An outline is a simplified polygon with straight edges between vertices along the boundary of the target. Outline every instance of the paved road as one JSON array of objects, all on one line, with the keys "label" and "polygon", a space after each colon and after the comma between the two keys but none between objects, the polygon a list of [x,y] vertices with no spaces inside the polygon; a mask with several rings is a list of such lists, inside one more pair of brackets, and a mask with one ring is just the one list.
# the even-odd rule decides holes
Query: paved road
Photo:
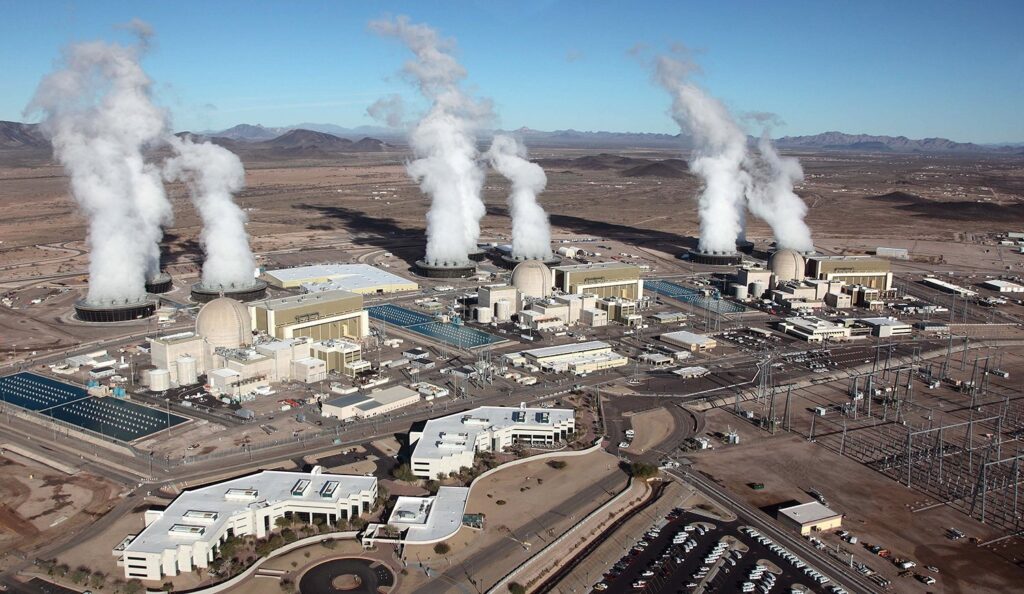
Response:
[{"label": "paved road", "polygon": [[[505,538],[473,553],[463,561],[444,569],[441,575],[418,589],[416,594],[439,594],[452,591],[453,586],[461,591],[483,592],[493,584],[489,581],[485,582],[475,576],[485,568],[510,567],[509,559],[514,556],[519,563],[527,558],[521,545],[516,541],[529,542],[531,551],[539,550],[558,536],[557,532],[554,536],[547,534],[547,528],[562,520],[582,516],[579,501],[591,502],[599,498],[606,499],[621,489],[625,474],[615,473],[575,493],[572,497],[537,515],[528,509],[525,513],[531,517],[525,525],[512,533],[511,538]],[[416,566],[416,559],[409,559],[411,568]],[[498,527],[490,525],[490,531]],[[502,576],[492,576],[496,580]]]}]

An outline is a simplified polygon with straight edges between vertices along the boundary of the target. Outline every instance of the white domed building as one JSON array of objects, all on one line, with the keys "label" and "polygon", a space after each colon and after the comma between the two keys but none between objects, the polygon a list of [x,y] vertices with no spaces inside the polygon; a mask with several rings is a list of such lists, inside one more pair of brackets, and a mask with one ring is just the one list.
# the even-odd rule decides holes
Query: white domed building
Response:
[{"label": "white domed building", "polygon": [[247,307],[239,301],[225,297],[220,297],[205,304],[200,310],[196,319],[196,334],[205,340],[211,350],[218,348],[237,348],[252,345],[252,327],[250,315]]},{"label": "white domed building", "polygon": [[541,260],[526,260],[515,266],[511,278],[511,283],[524,298],[543,298],[551,295],[553,283],[552,272]]},{"label": "white domed building", "polygon": [[781,249],[774,252],[770,257],[768,263],[768,267],[774,276],[774,283],[777,285],[795,280],[799,281],[804,279],[806,275],[806,264],[803,256],[797,251],[790,249]]}]

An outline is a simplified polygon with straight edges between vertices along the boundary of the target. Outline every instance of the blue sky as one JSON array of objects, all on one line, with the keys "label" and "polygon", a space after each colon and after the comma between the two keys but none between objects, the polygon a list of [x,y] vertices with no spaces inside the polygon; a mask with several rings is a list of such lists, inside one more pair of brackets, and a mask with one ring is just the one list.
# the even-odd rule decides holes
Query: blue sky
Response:
[{"label": "blue sky", "polygon": [[492,2],[192,1],[48,1],[0,0],[0,73],[0,119],[19,120],[37,84],[67,43],[92,39],[127,40],[113,25],[138,17],[154,26],[158,40],[145,62],[161,102],[172,111],[175,129],[217,129],[244,122],[276,126],[306,122],[333,123],[345,126],[374,125],[364,111],[376,98],[396,92],[414,101],[415,93],[396,73],[408,55],[395,40],[378,38],[366,29],[369,19],[404,13],[455,39],[474,93],[494,99],[503,128],[677,132],[667,113],[668,97],[651,83],[648,71],[626,51],[640,42],[656,53],[679,41],[694,49],[704,72],[698,81],[737,112],[775,112],[784,122],[775,135],[812,134],[828,130],[919,137],[940,136],[974,142],[1024,142],[1024,1],[946,2],[883,1],[631,2],[590,0]]}]

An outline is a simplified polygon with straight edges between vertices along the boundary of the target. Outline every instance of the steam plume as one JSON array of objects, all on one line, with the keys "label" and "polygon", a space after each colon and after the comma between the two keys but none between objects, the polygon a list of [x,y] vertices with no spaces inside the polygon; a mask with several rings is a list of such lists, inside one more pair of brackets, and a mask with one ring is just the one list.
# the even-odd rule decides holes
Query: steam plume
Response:
[{"label": "steam plume", "polygon": [[508,200],[512,217],[512,255],[517,258],[528,259],[546,259],[551,257],[550,243],[551,239],[549,220],[543,209],[537,202],[537,194],[543,191],[546,186],[547,178],[542,167],[526,159],[526,148],[513,137],[498,134],[493,137],[491,148],[486,155],[494,168],[513,184]]},{"label": "steam plume", "polygon": [[796,158],[780,156],[775,149],[766,130],[758,142],[759,155],[750,155],[745,165],[751,176],[751,183],[747,195],[748,205],[751,211],[770,225],[778,247],[806,252],[814,249],[810,230],[804,221],[807,210],[806,203],[792,191],[794,184],[803,180],[803,170]]},{"label": "steam plume", "polygon": [[662,55],[656,61],[656,79],[672,96],[671,114],[682,130],[690,132],[696,145],[694,155],[690,160],[689,168],[703,180],[704,187],[699,198],[700,235],[699,248],[704,251],[733,252],[743,228],[742,202],[750,177],[742,168],[746,152],[746,136],[730,115],[724,105],[690,81],[689,76],[695,67],[682,61]]},{"label": "steam plume", "polygon": [[227,149],[209,142],[195,143],[192,139],[173,136],[168,140],[177,155],[165,162],[164,175],[168,181],[178,180],[187,182],[192,200],[203,221],[201,240],[206,255],[202,271],[202,284],[207,287],[243,287],[252,285],[255,262],[245,229],[246,215],[233,201],[233,194],[244,187],[245,172],[241,160]]},{"label": "steam plume", "polygon": [[52,141],[56,158],[61,162],[70,178],[72,194],[89,221],[90,279],[87,300],[92,303],[134,301],[145,297],[144,281],[159,272],[159,243],[162,237],[162,226],[171,223],[172,211],[163,189],[158,168],[144,161],[143,149],[163,138],[166,132],[166,115],[152,101],[150,80],[138,63],[149,37],[141,22],[131,26],[139,36],[139,44],[130,46],[96,41],[76,44],[66,48],[56,69],[42,80],[27,110],[44,114],[43,128]]},{"label": "steam plume", "polygon": [[468,262],[468,253],[476,247],[480,232],[480,221],[486,211],[480,196],[485,174],[477,161],[476,132],[480,125],[491,117],[490,103],[469,98],[459,87],[467,72],[451,54],[453,43],[440,38],[435,30],[426,25],[410,23],[407,17],[400,16],[394,19],[370,22],[370,29],[381,35],[398,38],[416,57],[405,64],[404,72],[415,81],[422,95],[431,102],[430,108],[411,131],[409,142],[417,158],[406,166],[409,175],[420,184],[421,190],[431,196],[431,205],[427,215],[427,244],[425,260],[432,263],[448,262],[461,263]]}]

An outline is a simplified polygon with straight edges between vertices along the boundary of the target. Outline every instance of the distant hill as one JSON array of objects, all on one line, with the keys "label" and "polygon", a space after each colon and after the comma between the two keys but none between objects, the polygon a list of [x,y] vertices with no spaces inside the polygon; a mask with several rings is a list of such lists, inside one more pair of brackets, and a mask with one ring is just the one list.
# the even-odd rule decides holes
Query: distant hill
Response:
[{"label": "distant hill", "polygon": [[207,136],[212,136],[231,139],[236,141],[253,142],[273,139],[279,136],[287,130],[276,128],[267,128],[260,125],[240,124],[231,128],[214,133],[208,133]]},{"label": "distant hill", "polygon": [[664,161],[660,161],[629,168],[622,172],[622,176],[627,177],[657,177],[681,179],[689,176],[685,168],[680,168]]},{"label": "distant hill", "polygon": [[38,124],[26,124],[18,122],[6,121],[0,121],[0,147],[16,149],[21,148],[44,149],[50,149],[50,142],[43,136]]},{"label": "distant hill", "polygon": [[808,149],[845,150],[867,152],[934,153],[976,153],[1009,152],[1011,147],[998,147],[984,146],[972,143],[962,143],[943,138],[910,139],[903,136],[878,136],[859,134],[849,134],[833,131],[810,136],[787,136],[775,140],[776,145],[783,149]]}]

